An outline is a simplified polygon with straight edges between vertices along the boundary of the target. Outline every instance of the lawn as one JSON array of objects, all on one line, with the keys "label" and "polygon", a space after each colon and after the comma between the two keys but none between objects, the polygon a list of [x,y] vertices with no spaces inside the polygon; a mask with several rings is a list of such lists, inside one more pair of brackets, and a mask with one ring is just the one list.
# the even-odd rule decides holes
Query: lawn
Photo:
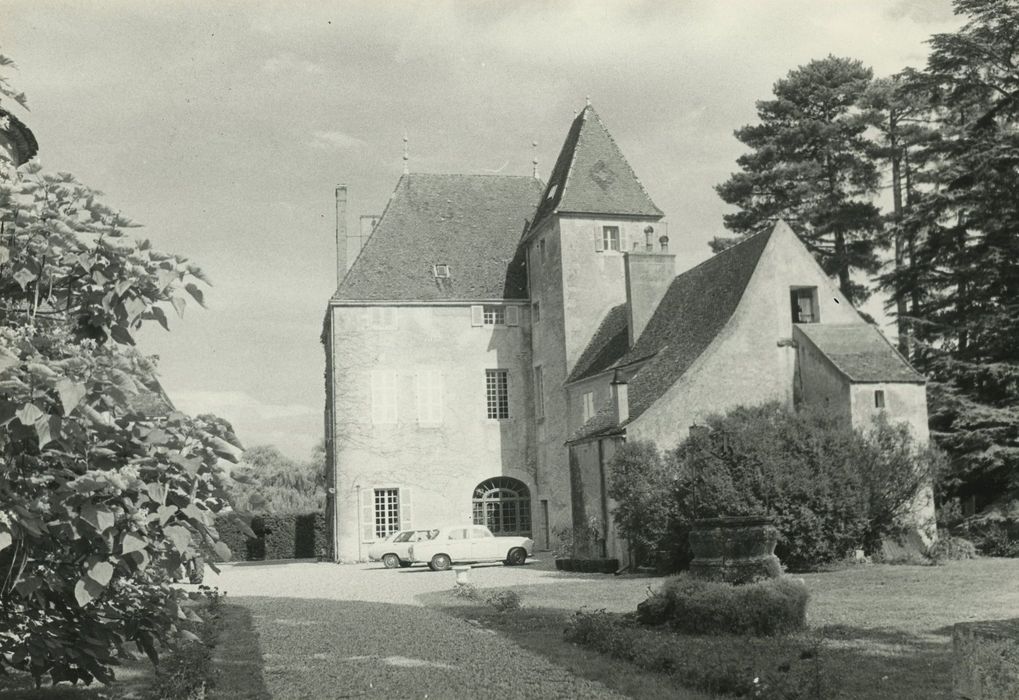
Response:
[{"label": "lawn", "polygon": [[[802,575],[812,595],[808,613],[809,637],[823,639],[820,654],[821,667],[837,697],[854,700],[951,697],[951,627],[955,622],[1019,617],[1019,559],[981,559],[938,566],[859,566],[840,571]],[[613,611],[633,610],[653,580],[629,580],[610,577],[591,577],[586,581],[564,586],[519,586],[512,589],[522,597],[524,608],[516,613],[503,614],[467,603],[444,593],[424,595],[421,599],[456,616],[471,618],[585,677],[601,680],[608,657],[565,642],[562,632],[573,612],[582,606]],[[654,638],[684,647],[690,655],[704,656],[716,640],[671,635]],[[656,676],[681,685],[683,679],[669,674],[653,674],[624,663],[623,675]],[[621,687],[613,686],[632,697],[648,697],[652,695]]]}]

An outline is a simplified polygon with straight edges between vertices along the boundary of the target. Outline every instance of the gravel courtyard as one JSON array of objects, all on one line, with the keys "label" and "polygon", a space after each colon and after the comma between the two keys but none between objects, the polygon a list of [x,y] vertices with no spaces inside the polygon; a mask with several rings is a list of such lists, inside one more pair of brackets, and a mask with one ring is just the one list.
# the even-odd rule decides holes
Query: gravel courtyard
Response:
[{"label": "gravel courtyard", "polygon": [[[386,570],[378,563],[343,565],[311,562],[227,564],[218,575],[207,569],[205,583],[227,594],[226,600],[248,609],[263,661],[262,670],[265,692],[272,698],[338,698],[367,696],[385,698],[471,698],[493,695],[510,698],[614,698],[623,697],[597,682],[579,677],[487,629],[423,606],[416,596],[453,588],[455,571],[433,572],[424,567]],[[523,566],[477,565],[470,570],[470,581],[480,588],[528,588],[531,602],[541,598],[540,590],[549,585],[550,598],[569,600],[568,587],[590,581],[592,576],[557,573],[549,561],[534,561]],[[642,599],[647,581],[624,582],[633,589],[634,603]],[[220,687],[210,697],[233,698],[230,687]]]},{"label": "gravel courtyard", "polygon": [[[420,605],[416,595],[451,589],[455,581],[455,571],[433,572],[423,565],[400,569],[384,569],[380,563],[338,564],[310,562],[270,563],[255,562],[222,565],[220,575],[206,568],[205,584],[217,587],[231,597],[261,596],[394,603],[405,605]],[[499,588],[548,585],[556,587],[556,598],[561,596],[564,588],[604,579],[605,575],[564,573],[554,570],[551,554],[514,568],[500,563],[473,565],[469,573],[470,582],[480,588]],[[632,610],[646,595],[648,579],[640,578],[615,579],[615,597],[621,598],[618,611]]]}]

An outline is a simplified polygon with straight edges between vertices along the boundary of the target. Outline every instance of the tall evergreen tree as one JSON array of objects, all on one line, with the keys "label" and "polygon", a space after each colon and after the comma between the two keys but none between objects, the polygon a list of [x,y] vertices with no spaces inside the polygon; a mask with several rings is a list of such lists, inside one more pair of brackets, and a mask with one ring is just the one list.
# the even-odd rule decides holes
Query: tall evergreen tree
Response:
[{"label": "tall evergreen tree", "polygon": [[[875,248],[882,224],[880,210],[871,202],[881,180],[875,162],[867,157],[866,118],[857,105],[872,79],[872,71],[857,60],[830,56],[799,67],[774,84],[775,99],[756,102],[760,124],[741,127],[734,135],[753,150],[737,159],[741,170],[716,188],[721,198],[740,209],[724,217],[724,224],[740,237],[751,234],[780,218],[790,223],[827,272],[838,276],[840,287],[849,299],[865,299],[866,288],[852,280],[852,271],[876,272],[878,265]],[[734,240],[721,238],[711,244],[716,250],[726,247]]]},{"label": "tall evergreen tree", "polygon": [[875,79],[862,97],[861,104],[871,125],[871,157],[886,164],[893,210],[885,216],[885,238],[893,246],[892,271],[881,280],[885,288],[900,287],[893,290],[891,305],[897,322],[898,348],[908,358],[911,351],[911,323],[918,310],[920,293],[915,280],[906,273],[911,267],[915,254],[916,232],[905,224],[905,218],[915,202],[918,188],[929,179],[928,166],[932,158],[932,150],[941,135],[930,125],[931,111],[929,101],[909,87],[916,81],[914,71],[908,69],[894,77]]},{"label": "tall evergreen tree", "polygon": [[1019,492],[1019,0],[955,0],[955,11],[968,19],[956,33],[934,35],[926,70],[916,76],[912,85],[930,101],[942,137],[934,150],[933,182],[921,192],[903,223],[916,234],[915,259],[894,287],[898,294],[911,287],[922,290],[917,312],[916,336],[921,348],[915,358],[930,377],[931,433],[953,457],[955,467],[949,485],[955,494],[989,502],[1006,491]]}]

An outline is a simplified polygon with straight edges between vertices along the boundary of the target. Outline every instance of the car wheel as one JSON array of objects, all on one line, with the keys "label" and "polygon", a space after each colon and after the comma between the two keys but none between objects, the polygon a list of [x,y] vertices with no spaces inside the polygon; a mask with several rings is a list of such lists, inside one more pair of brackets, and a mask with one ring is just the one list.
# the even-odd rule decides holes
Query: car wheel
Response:
[{"label": "car wheel", "polygon": [[433,571],[441,571],[448,570],[451,565],[451,560],[449,556],[445,554],[437,554],[431,559],[430,566]]},{"label": "car wheel", "polygon": [[526,550],[519,548],[515,548],[509,551],[507,558],[504,562],[508,565],[520,565],[524,564],[527,556]]},{"label": "car wheel", "polygon": [[395,554],[390,553],[382,556],[382,562],[386,568],[398,568],[400,565],[400,561],[399,557]]}]

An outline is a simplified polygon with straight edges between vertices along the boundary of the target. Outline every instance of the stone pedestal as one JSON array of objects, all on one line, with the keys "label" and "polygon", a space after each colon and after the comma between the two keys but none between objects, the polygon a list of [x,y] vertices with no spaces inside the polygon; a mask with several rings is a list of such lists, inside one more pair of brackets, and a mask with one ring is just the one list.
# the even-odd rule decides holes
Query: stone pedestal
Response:
[{"label": "stone pedestal", "polygon": [[1019,700],[1019,619],[955,624],[953,631],[953,697],[962,700]]},{"label": "stone pedestal", "polygon": [[689,540],[694,556],[690,566],[691,575],[705,580],[720,581],[735,584],[749,583],[781,575],[781,566],[774,552],[779,533],[768,517],[720,517],[695,521]]}]

